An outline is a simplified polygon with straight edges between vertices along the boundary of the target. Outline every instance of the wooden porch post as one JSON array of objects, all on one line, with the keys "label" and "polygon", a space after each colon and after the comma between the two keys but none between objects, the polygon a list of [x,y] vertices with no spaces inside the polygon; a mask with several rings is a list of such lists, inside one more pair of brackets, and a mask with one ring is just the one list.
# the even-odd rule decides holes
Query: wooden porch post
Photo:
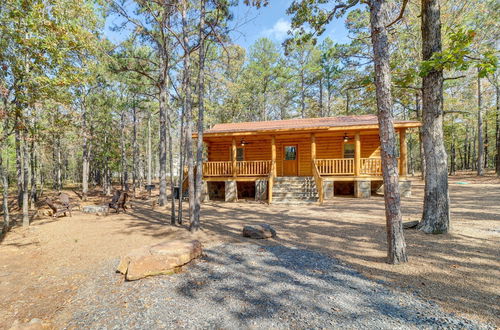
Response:
[{"label": "wooden porch post", "polygon": [[358,131],[355,135],[355,144],[354,163],[354,175],[356,176],[360,176],[361,160],[361,150],[360,135]]},{"label": "wooden porch post", "polygon": [[401,177],[406,177],[407,175],[407,155],[406,134],[406,129],[402,128],[399,132],[400,144],[400,150],[399,169],[399,173]]},{"label": "wooden porch post", "polygon": [[231,154],[232,160],[232,171],[233,177],[236,177],[237,175],[237,161],[236,156],[237,152],[236,147],[236,139],[234,136],[232,139],[232,156]]},{"label": "wooden porch post", "polygon": [[311,136],[311,160],[313,163],[316,159],[316,142],[315,133],[312,133]]},{"label": "wooden porch post", "polygon": [[277,176],[276,173],[277,172],[276,167],[276,148],[275,137],[274,134],[271,138],[271,156],[273,175],[275,177]]}]

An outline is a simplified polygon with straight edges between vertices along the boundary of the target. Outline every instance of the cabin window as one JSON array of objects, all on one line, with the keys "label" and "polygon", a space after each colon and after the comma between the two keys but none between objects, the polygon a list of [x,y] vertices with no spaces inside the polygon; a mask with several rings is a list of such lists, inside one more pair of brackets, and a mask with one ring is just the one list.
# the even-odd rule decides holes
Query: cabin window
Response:
[{"label": "cabin window", "polygon": [[236,160],[239,161],[244,161],[244,148],[240,147],[239,146],[236,150]]},{"label": "cabin window", "polygon": [[285,146],[285,155],[284,159],[287,160],[296,160],[297,152],[297,147],[295,146]]},{"label": "cabin window", "polygon": [[354,143],[344,143],[343,146],[343,158],[354,158],[355,152],[355,147]]}]

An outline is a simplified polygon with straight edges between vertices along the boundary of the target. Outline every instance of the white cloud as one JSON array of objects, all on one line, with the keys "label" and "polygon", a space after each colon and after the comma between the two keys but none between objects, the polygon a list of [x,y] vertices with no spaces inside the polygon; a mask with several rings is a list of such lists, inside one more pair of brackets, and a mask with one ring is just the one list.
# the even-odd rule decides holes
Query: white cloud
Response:
[{"label": "white cloud", "polygon": [[272,28],[264,30],[262,33],[264,36],[275,39],[275,40],[280,41],[284,40],[287,36],[287,32],[289,31],[291,27],[290,22],[281,18],[273,25],[273,27]]}]

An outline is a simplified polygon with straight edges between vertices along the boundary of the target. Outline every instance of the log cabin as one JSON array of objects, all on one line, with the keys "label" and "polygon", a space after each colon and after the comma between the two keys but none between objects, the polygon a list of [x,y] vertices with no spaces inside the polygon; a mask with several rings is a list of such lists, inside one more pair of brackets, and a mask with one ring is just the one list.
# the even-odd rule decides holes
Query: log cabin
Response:
[{"label": "log cabin", "polygon": [[[203,164],[203,183],[204,199],[221,198],[227,201],[234,201],[243,197],[253,197],[257,200],[266,200],[270,203],[322,202],[326,199],[331,199],[336,194],[350,194],[360,198],[367,198],[382,185],[382,172],[378,126],[378,118],[374,115],[351,116],[217,124],[210,129],[204,132],[203,140],[206,148],[206,160]],[[418,121],[394,121],[395,130],[398,135],[398,166],[402,196],[408,196],[411,192],[411,183],[407,178],[407,161],[406,130],[421,126]]]}]

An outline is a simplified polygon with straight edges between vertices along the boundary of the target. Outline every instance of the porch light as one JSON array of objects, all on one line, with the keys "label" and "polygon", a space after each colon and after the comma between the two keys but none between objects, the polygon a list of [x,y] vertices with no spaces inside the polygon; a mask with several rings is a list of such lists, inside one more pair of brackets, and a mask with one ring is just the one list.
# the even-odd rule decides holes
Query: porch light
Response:
[{"label": "porch light", "polygon": [[245,138],[242,138],[240,144],[242,145],[240,146],[244,146],[248,143],[243,139]]},{"label": "porch light", "polygon": [[345,132],[344,134],[343,142],[344,140],[344,142],[348,142],[349,140],[349,138]]}]

